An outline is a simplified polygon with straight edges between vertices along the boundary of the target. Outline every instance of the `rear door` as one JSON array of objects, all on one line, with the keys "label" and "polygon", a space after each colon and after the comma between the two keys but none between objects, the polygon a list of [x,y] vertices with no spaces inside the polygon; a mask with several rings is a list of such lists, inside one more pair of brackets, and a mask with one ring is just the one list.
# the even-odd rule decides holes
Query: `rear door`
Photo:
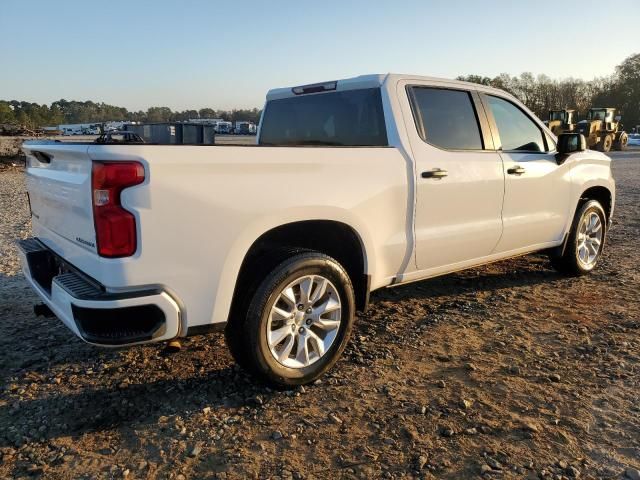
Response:
[{"label": "rear door", "polygon": [[567,222],[571,190],[570,165],[558,165],[555,156],[555,142],[527,112],[510,99],[495,95],[481,94],[494,135],[494,143],[499,150],[503,160],[505,177],[505,195],[502,215],[503,221],[503,235],[496,249],[496,254],[526,248],[533,249],[556,244],[562,240]]},{"label": "rear door", "polygon": [[417,269],[427,275],[454,269],[458,266],[471,263],[490,254],[498,242],[502,232],[501,213],[504,189],[504,177],[501,157],[494,149],[481,103],[475,92],[436,84],[426,84],[404,81],[399,83],[398,92],[416,168],[416,199],[415,216],[416,258]]}]

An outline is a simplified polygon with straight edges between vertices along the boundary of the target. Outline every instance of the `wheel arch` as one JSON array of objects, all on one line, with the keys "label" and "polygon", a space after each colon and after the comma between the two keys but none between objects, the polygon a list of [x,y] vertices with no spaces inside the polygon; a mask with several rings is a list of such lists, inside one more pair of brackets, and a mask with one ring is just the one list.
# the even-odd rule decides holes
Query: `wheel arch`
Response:
[{"label": "wheel arch", "polygon": [[588,188],[583,191],[576,206],[576,210],[584,203],[589,200],[597,200],[602,206],[606,215],[607,223],[610,223],[613,204],[613,194],[607,187],[600,185],[596,185]]},{"label": "wheel arch", "polygon": [[581,206],[586,202],[590,200],[597,200],[602,206],[605,212],[607,227],[610,225],[615,201],[614,195],[613,184],[611,184],[611,188],[601,183],[591,183],[593,184],[582,185],[579,191],[581,191],[576,200],[571,208],[566,227],[563,242],[558,246],[551,250],[553,255],[562,255],[565,250],[576,213]]},{"label": "wheel arch", "polygon": [[261,279],[288,256],[299,251],[318,251],[334,258],[345,268],[353,284],[357,309],[362,311],[366,309],[369,300],[370,278],[368,271],[372,259],[368,256],[365,241],[355,228],[348,224],[337,220],[316,219],[294,221],[275,226],[265,231],[255,239],[245,253],[235,279],[229,314],[230,319],[236,317],[247,301],[247,292],[254,290]]}]

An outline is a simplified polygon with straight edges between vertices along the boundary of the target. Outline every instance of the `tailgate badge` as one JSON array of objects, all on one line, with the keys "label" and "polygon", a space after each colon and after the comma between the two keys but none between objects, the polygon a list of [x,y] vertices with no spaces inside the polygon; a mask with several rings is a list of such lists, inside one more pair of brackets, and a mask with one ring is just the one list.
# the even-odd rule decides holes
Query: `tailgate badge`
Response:
[{"label": "tailgate badge", "polygon": [[88,246],[92,248],[95,248],[95,243],[85,240],[79,237],[76,237],[76,241],[81,244]]}]

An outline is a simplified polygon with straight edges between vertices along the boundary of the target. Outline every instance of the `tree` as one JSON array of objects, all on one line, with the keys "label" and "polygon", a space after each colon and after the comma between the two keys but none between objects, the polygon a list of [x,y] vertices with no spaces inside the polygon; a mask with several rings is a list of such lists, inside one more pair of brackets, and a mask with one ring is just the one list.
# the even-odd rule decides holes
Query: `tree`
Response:
[{"label": "tree", "polygon": [[202,118],[216,118],[216,112],[214,109],[210,108],[203,108],[199,110],[199,117]]},{"label": "tree", "polygon": [[635,126],[640,124],[640,54],[635,54],[624,60],[620,65],[616,67],[616,77],[614,87],[614,95],[617,102],[616,104],[624,116],[623,119],[627,125]]},{"label": "tree", "polygon": [[485,77],[478,75],[461,75],[456,78],[456,80],[463,81],[480,84],[488,86],[490,86],[492,81],[491,78],[485,76]]},{"label": "tree", "polygon": [[146,113],[146,121],[151,122],[166,122],[170,120],[173,113],[170,108],[166,107],[150,107]]},{"label": "tree", "polygon": [[14,111],[12,107],[9,102],[4,101],[0,101],[0,123],[15,123],[15,116]]}]

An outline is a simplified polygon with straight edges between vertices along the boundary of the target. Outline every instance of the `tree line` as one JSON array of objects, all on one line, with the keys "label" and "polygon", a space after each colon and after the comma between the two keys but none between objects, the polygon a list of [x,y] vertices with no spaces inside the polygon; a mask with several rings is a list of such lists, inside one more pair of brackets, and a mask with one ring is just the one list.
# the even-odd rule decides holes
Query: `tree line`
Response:
[{"label": "tree line", "polygon": [[257,124],[262,111],[256,108],[250,109],[217,110],[210,108],[204,108],[197,110],[174,111],[167,107],[151,107],[145,111],[129,111],[125,108],[91,101],[70,101],[62,99],[49,105],[14,100],[8,101],[0,99],[0,124],[18,124],[33,129],[46,126],[56,126],[61,124],[98,123],[110,121],[164,122],[184,121],[197,118],[217,118],[229,121],[251,121]]},{"label": "tree line", "polygon": [[[463,75],[457,79],[496,87],[509,92],[519,99],[540,118],[546,119],[549,110],[565,108],[576,109],[583,119],[588,109],[593,106],[618,108],[625,124],[630,128],[640,124],[640,54],[635,54],[624,60],[610,77],[597,78],[589,81],[571,78],[559,80],[543,75],[534,76],[530,73],[522,73],[519,77],[503,73],[493,78],[477,75]],[[246,120],[258,123],[261,113],[260,109],[215,110],[211,108],[196,110],[173,111],[168,107],[152,107],[144,111],[129,112],[126,108],[88,101],[69,101],[62,99],[49,105],[11,100],[0,100],[0,123],[18,124],[33,128],[78,123],[96,123],[108,121],[128,121],[151,122],[182,121],[195,118],[221,118],[228,121]]]},{"label": "tree line", "polygon": [[547,119],[549,110],[568,108],[578,110],[580,120],[585,118],[589,107],[616,107],[628,130],[640,124],[640,54],[634,54],[623,61],[609,77],[598,78],[588,81],[571,78],[559,80],[543,75],[534,76],[530,73],[522,73],[519,77],[502,74],[493,78],[477,75],[460,75],[457,79],[499,88],[510,93],[520,100],[541,119]]}]

